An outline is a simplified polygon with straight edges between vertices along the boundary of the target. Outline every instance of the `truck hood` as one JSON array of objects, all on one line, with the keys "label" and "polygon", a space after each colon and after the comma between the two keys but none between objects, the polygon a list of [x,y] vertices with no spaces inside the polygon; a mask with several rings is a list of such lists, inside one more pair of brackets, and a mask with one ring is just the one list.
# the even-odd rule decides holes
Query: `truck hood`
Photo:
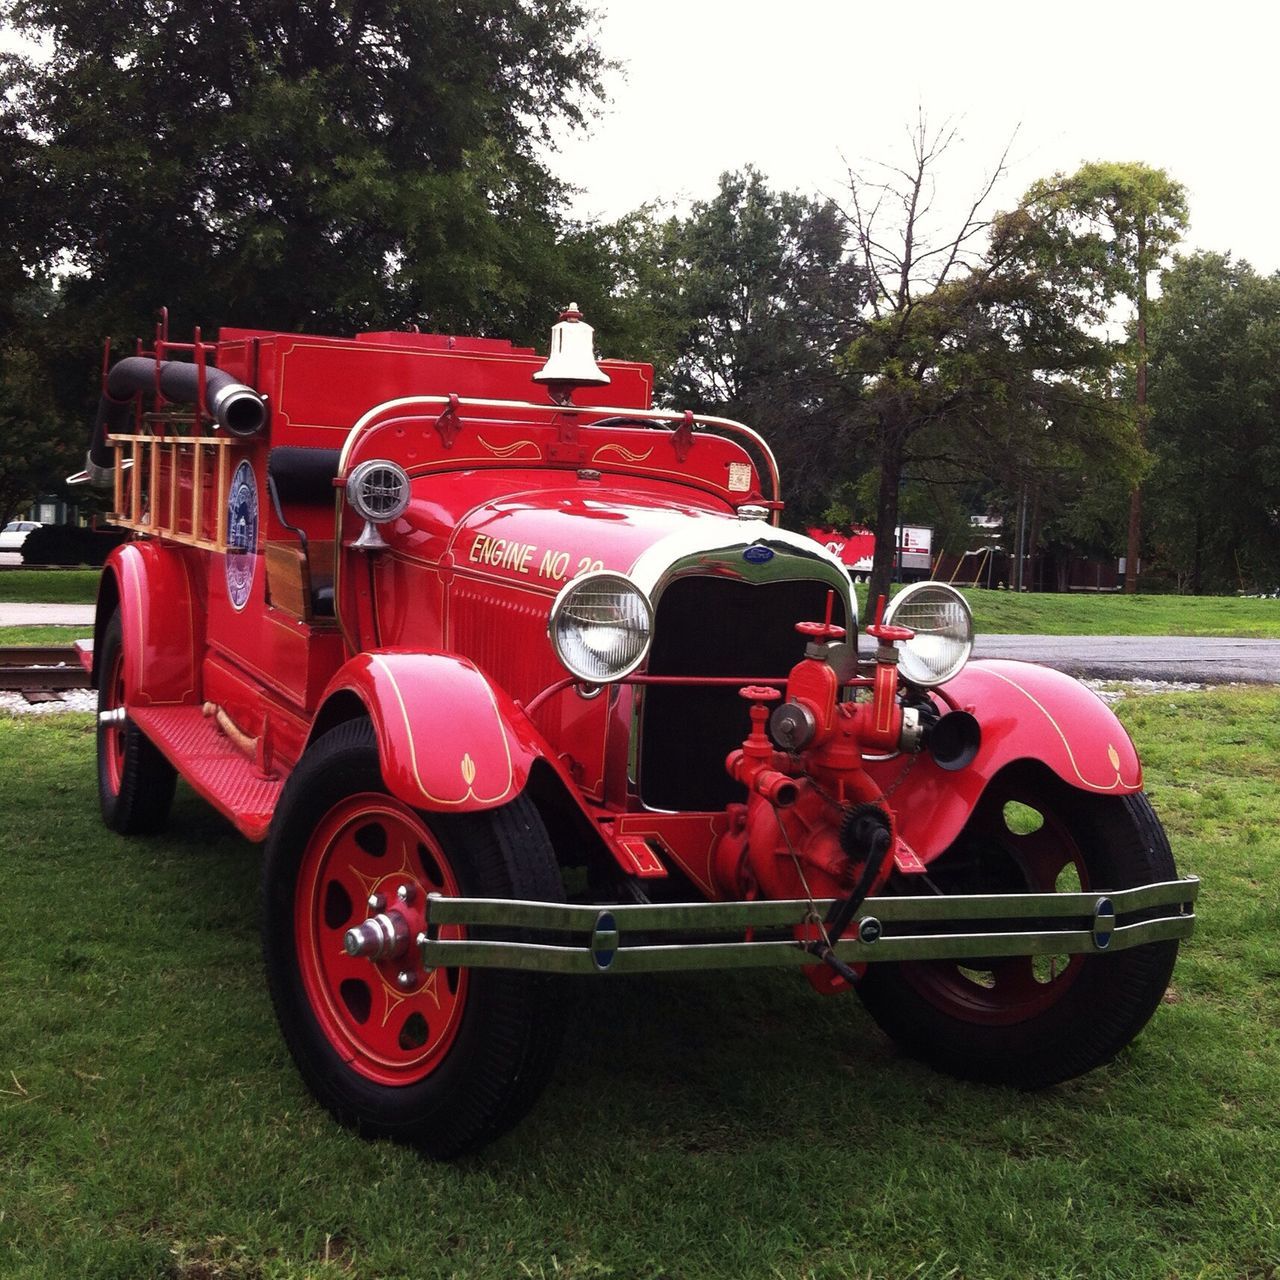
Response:
[{"label": "truck hood", "polygon": [[[501,497],[475,507],[456,524],[446,551],[455,570],[554,595],[578,574],[604,569],[629,575],[651,598],[671,576],[687,573],[732,574],[756,580],[802,576],[824,577],[847,592],[849,579],[836,556],[807,537],[774,527],[764,519],[746,519],[653,492],[622,494],[596,486],[581,485]],[[796,559],[809,563],[798,574]]]}]

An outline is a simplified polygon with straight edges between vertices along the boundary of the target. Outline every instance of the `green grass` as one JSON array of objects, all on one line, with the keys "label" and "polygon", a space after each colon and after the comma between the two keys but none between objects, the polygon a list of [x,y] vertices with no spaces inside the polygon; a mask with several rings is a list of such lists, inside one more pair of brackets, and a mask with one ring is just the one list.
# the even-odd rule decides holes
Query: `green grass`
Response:
[{"label": "green grass", "polygon": [[[962,593],[970,603],[977,633],[995,634],[1090,635],[1172,635],[1250,638],[1280,638],[1280,600],[1161,595],[1037,594],[966,588]],[[868,620],[865,586],[858,588],[860,619]]]},{"label": "green grass", "polygon": [[41,625],[25,626],[0,627],[0,645],[71,645],[75,640],[92,638],[92,626],[76,626]]},{"label": "green grass", "polygon": [[94,604],[101,572],[97,569],[29,570],[19,568],[1,568],[0,573],[0,602]]},{"label": "green grass", "polygon": [[539,1107],[513,1135],[465,1162],[441,1167],[386,1143],[366,1143],[336,1126],[305,1093],[275,1029],[259,963],[259,853],[182,788],[170,834],[142,841],[109,836],[96,818],[92,719],[0,720],[0,858],[0,1276],[235,1280],[428,1277],[636,1280],[1059,1277],[1265,1279],[1280,1270],[1280,860],[1275,762],[1280,756],[1275,690],[1129,698],[1119,707],[1146,756],[1149,786],[1184,870],[1205,878],[1198,935],[1183,950],[1168,1003],[1116,1064],[1039,1096],[960,1084],[898,1057],[852,999],[818,999],[795,975],[685,976],[565,984],[574,1017],[558,1074]]},{"label": "green grass", "polygon": [[1219,636],[1246,638],[1280,638],[1280,600],[1156,595],[1021,594],[971,589],[964,592],[973,610],[978,632],[1014,634],[1085,635],[1089,634]]}]

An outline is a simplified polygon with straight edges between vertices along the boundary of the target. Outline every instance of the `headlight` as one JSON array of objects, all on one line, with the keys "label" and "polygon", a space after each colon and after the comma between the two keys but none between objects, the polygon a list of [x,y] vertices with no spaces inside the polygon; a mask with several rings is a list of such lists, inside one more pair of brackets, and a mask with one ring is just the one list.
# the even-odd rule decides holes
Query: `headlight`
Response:
[{"label": "headlight", "polygon": [[595,684],[616,680],[632,672],[646,657],[652,635],[653,607],[642,591],[625,576],[604,570],[578,576],[561,590],[551,609],[549,632],[558,659],[576,678]]},{"label": "headlight", "polygon": [[905,681],[917,686],[929,688],[948,682],[964,667],[971,654],[973,639],[972,615],[966,600],[957,590],[943,583],[921,582],[905,588],[892,601],[885,612],[884,623],[910,628],[915,632],[914,639],[899,643],[899,669]]},{"label": "headlight", "polygon": [[372,459],[358,464],[349,476],[346,486],[348,500],[360,517],[375,524],[388,523],[403,514],[410,500],[410,484],[408,474],[397,464],[388,460]]}]

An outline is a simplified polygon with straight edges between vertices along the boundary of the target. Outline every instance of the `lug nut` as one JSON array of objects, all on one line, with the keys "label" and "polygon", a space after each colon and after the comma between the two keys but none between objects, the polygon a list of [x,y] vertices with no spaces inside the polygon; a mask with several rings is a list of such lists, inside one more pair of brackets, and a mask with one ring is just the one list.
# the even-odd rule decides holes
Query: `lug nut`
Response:
[{"label": "lug nut", "polygon": [[396,891],[396,895],[400,903],[407,906],[412,903],[416,895],[415,885],[407,882],[399,885]]},{"label": "lug nut", "polygon": [[397,974],[396,981],[396,985],[401,991],[408,992],[414,990],[418,984],[417,976],[409,970],[402,970]]},{"label": "lug nut", "polygon": [[376,914],[385,910],[386,904],[385,896],[375,893],[368,896],[367,905],[370,911]]}]

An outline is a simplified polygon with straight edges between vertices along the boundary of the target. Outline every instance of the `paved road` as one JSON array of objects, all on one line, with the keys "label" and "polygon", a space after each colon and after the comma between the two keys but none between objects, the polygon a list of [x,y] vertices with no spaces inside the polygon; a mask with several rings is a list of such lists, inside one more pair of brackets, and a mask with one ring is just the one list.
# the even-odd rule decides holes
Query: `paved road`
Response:
[{"label": "paved road", "polygon": [[0,603],[0,626],[62,625],[91,626],[93,622],[95,605],[81,605],[34,603]]},{"label": "paved road", "polygon": [[975,657],[1023,659],[1047,665],[1076,676],[1119,680],[1148,679],[1215,683],[1280,683],[1280,640],[1187,637],[979,635],[975,643]]}]

